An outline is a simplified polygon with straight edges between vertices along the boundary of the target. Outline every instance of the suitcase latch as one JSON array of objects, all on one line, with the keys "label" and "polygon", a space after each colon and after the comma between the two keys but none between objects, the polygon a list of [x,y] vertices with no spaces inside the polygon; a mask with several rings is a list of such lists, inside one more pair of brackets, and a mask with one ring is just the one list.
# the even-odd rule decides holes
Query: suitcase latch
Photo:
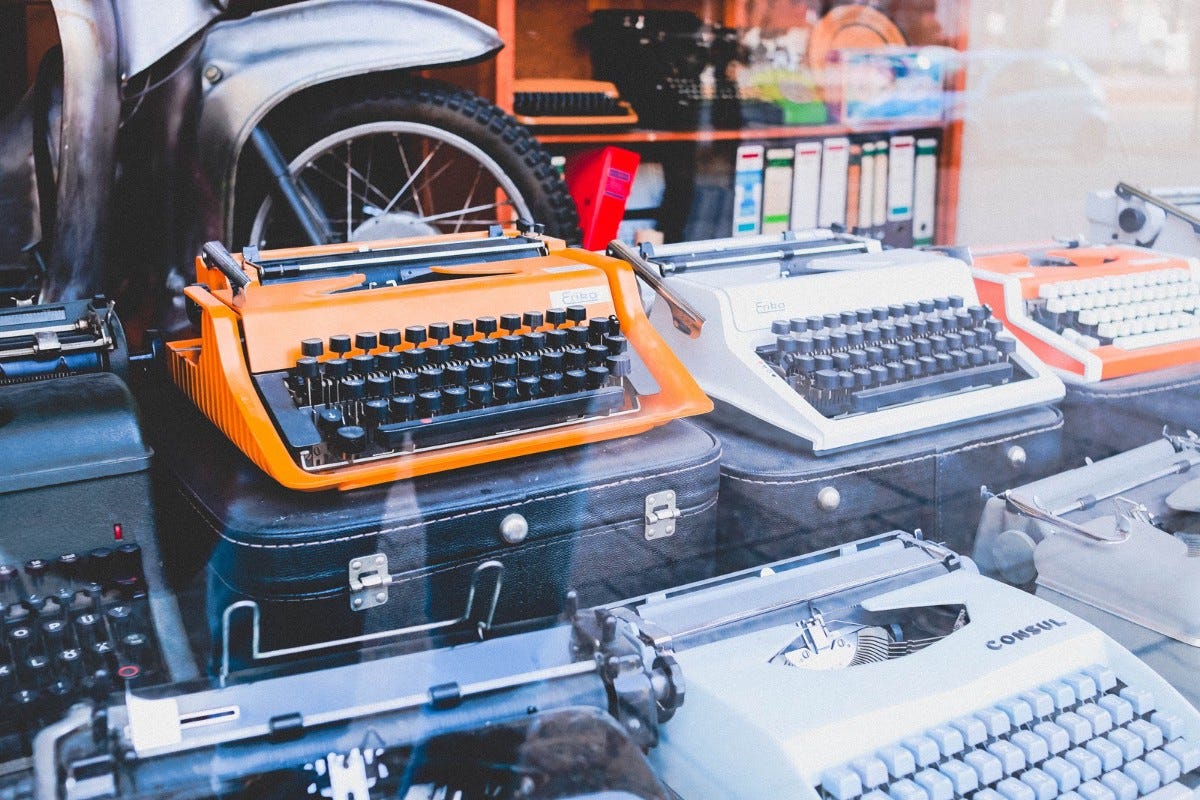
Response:
[{"label": "suitcase latch", "polygon": [[675,520],[681,516],[681,512],[676,508],[676,494],[674,490],[665,490],[647,495],[645,499],[645,539],[650,540],[671,536],[675,533],[676,525]]},{"label": "suitcase latch", "polygon": [[349,562],[348,577],[351,594],[350,598],[351,606],[355,611],[362,611],[388,603],[388,585],[393,581],[388,568],[387,555],[376,554],[353,559]]}]

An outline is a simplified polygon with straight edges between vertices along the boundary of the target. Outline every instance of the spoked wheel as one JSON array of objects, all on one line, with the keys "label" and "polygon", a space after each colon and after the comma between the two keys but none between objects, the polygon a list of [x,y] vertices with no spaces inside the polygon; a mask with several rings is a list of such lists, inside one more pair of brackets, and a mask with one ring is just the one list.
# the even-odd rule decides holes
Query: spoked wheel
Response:
[{"label": "spoked wheel", "polygon": [[[574,205],[544,150],[521,125],[495,106],[475,95],[438,84],[422,82],[387,96],[375,97],[324,110],[274,133],[300,188],[302,199],[328,242],[358,241],[484,230],[493,225],[510,226],[520,218],[545,223],[548,233],[575,241],[579,232]],[[259,247],[289,246],[308,243],[294,215],[277,197],[260,195],[247,238]]]}]

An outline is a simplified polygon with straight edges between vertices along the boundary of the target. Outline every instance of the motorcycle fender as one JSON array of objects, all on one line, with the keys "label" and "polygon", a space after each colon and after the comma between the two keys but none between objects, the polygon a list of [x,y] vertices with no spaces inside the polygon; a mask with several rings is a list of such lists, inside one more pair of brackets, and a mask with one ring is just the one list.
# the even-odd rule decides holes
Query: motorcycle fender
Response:
[{"label": "motorcycle fender", "polygon": [[309,0],[214,24],[206,38],[202,53],[202,94],[198,127],[200,165],[223,209],[221,238],[227,242],[232,234],[234,186],[238,158],[252,131],[272,108],[292,94],[315,85],[370,72],[455,64],[486,57],[504,45],[494,29],[455,10],[424,0]]}]

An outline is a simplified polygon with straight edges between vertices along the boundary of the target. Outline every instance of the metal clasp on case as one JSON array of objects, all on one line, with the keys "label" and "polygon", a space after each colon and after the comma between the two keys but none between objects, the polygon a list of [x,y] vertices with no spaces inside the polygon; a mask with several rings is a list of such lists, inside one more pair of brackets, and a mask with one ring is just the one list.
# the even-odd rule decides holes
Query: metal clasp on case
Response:
[{"label": "metal clasp on case", "polygon": [[675,532],[677,519],[682,515],[676,505],[676,493],[672,490],[665,490],[647,495],[645,499],[645,539],[650,540],[672,536]]}]

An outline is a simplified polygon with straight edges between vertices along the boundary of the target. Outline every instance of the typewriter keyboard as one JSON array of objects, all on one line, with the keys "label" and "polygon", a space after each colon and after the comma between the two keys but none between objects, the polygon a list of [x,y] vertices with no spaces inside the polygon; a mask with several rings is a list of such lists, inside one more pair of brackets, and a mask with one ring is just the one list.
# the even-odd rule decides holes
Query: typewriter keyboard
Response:
[{"label": "typewriter keyboard", "polygon": [[0,737],[34,729],[58,717],[70,705],[83,697],[101,698],[133,681],[150,681],[161,669],[142,572],[140,548],[134,543],[112,548],[101,548],[86,554],[65,554],[53,560],[32,560],[22,567],[0,564],[0,618],[4,639],[0,649]]},{"label": "typewriter keyboard", "polygon": [[254,378],[288,443],[302,454],[302,466],[317,468],[568,423],[624,411],[634,403],[625,378],[632,367],[627,343],[616,316],[587,318],[583,305],[459,320],[302,341],[298,362],[288,373],[264,373]]},{"label": "typewriter keyboard", "polygon": [[998,385],[1028,376],[1010,359],[1017,345],[986,305],[966,306],[962,297],[950,296],[776,321],[771,324],[776,343],[757,348],[758,354],[817,410],[828,418],[856,414],[973,389]]},{"label": "typewriter keyboard", "polygon": [[959,797],[974,800],[1131,800],[1147,796],[1159,799],[1190,797],[1192,792],[1181,779],[1194,783],[1200,764],[1200,745],[1181,737],[1182,720],[1158,710],[1152,692],[1122,683],[1110,669],[1097,665],[933,728],[826,771],[818,788],[822,795],[833,800],[952,800]]},{"label": "typewriter keyboard", "polygon": [[1177,268],[1040,284],[1038,299],[1027,301],[1027,314],[1038,323],[1051,329],[1087,350],[1109,344],[1127,350],[1200,339],[1200,318],[1196,315],[1200,304],[1200,285],[1188,270]]}]

